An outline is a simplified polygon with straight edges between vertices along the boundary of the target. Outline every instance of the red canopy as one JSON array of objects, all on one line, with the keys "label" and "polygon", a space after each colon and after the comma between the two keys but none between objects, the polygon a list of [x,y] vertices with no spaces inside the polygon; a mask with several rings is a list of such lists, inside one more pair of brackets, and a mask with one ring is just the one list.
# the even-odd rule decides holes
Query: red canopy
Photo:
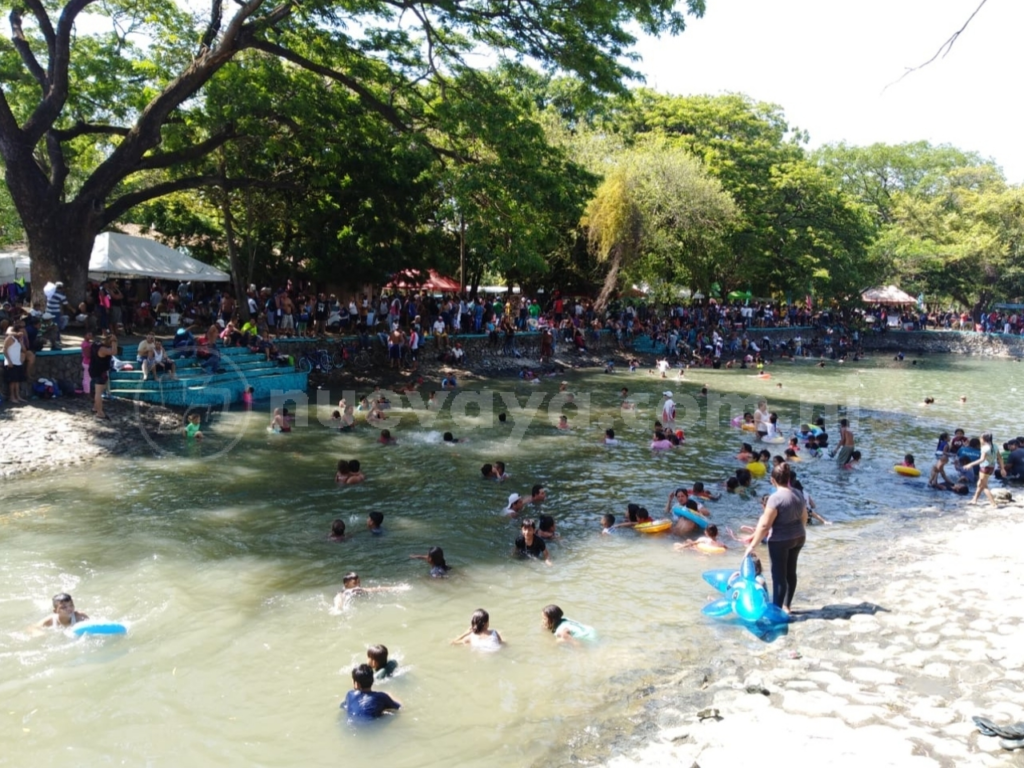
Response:
[{"label": "red canopy", "polygon": [[454,279],[441,275],[435,269],[421,270],[415,270],[409,269],[396,273],[390,282],[386,284],[385,288],[398,289],[427,290],[445,292],[457,292],[461,290],[460,284]]}]

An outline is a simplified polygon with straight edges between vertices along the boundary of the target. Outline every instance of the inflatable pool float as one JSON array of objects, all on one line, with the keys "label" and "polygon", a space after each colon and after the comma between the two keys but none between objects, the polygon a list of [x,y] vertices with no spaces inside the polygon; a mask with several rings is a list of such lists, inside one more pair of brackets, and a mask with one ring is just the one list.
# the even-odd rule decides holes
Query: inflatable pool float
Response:
[{"label": "inflatable pool float", "polygon": [[672,507],[672,513],[675,517],[688,519],[702,529],[706,528],[710,521],[696,512],[684,506],[677,505]]},{"label": "inflatable pool float", "polygon": [[910,467],[899,465],[894,466],[894,470],[897,474],[908,477],[919,477],[921,474],[920,470],[915,467]]},{"label": "inflatable pool float", "polygon": [[90,620],[77,623],[69,630],[72,635],[80,637],[86,635],[123,635],[127,634],[127,628],[123,623],[106,621]]},{"label": "inflatable pool float", "polygon": [[668,520],[658,520],[649,522],[641,523],[634,526],[634,530],[643,533],[652,534],[661,533],[670,530],[672,523]]},{"label": "inflatable pool float", "polygon": [[757,576],[754,560],[750,555],[743,559],[739,571],[724,569],[705,572],[702,577],[710,585],[722,593],[723,597],[704,606],[702,614],[720,620],[735,619],[758,637],[769,642],[786,633],[790,616],[771,602],[763,580]]},{"label": "inflatable pool float", "polygon": [[716,545],[702,542],[697,544],[695,548],[699,551],[706,554],[724,554],[728,549],[723,545]]},{"label": "inflatable pool float", "polygon": [[740,426],[742,430],[752,432],[756,432],[756,425],[752,423],[744,423]]},{"label": "inflatable pool float", "polygon": [[756,478],[762,477],[767,473],[767,469],[762,462],[752,462],[746,465],[747,470],[750,471],[751,475]]},{"label": "inflatable pool float", "polygon": [[787,442],[786,438],[781,435],[777,435],[772,437],[762,437],[761,440],[762,443],[775,444],[782,444]]}]

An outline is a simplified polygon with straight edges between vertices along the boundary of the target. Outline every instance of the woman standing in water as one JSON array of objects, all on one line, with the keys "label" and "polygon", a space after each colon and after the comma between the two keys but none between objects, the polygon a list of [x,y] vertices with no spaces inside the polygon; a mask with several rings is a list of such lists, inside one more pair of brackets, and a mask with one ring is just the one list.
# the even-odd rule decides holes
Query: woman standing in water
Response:
[{"label": "woman standing in water", "polygon": [[983,491],[993,507],[998,506],[992,493],[988,486],[990,476],[995,473],[997,464],[999,472],[1002,477],[1007,476],[1001,453],[994,448],[993,437],[990,432],[985,432],[981,438],[980,457],[975,461],[965,465],[963,469],[967,470],[975,466],[979,467],[978,479],[975,492],[970,504],[975,505]]},{"label": "woman standing in water", "polygon": [[806,539],[806,528],[808,517],[806,502],[802,493],[790,488],[791,472],[787,463],[781,463],[772,470],[771,481],[775,491],[768,499],[744,555],[750,555],[770,530],[768,545],[770,558],[774,604],[789,613],[797,582],[797,559]]}]

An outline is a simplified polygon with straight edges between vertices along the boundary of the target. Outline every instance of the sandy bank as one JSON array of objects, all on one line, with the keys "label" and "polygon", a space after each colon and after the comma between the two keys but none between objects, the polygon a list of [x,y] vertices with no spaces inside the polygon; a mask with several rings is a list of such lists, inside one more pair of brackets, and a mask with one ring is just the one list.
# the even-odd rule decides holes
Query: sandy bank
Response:
[{"label": "sandy bank", "polygon": [[1024,766],[1024,751],[1004,751],[998,739],[980,735],[970,717],[979,714],[1001,724],[1024,721],[1024,592],[1021,588],[1024,505],[966,507],[960,497],[945,496],[934,506],[875,525],[886,527],[893,539],[885,546],[871,545],[874,535],[842,548],[838,561],[826,562],[813,551],[813,530],[803,558],[796,607],[803,610],[785,638],[765,645],[737,627],[715,627],[723,641],[699,691],[681,689],[682,677],[653,694],[666,704],[656,708],[660,737],[635,753],[616,756],[605,763],[608,768],[651,766],[726,768],[745,765],[900,767]]}]

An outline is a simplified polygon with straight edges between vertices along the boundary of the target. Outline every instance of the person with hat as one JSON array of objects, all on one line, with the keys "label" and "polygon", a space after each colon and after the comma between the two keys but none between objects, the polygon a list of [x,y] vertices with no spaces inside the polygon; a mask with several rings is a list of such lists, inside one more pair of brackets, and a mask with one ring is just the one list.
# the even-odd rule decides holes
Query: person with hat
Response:
[{"label": "person with hat", "polygon": [[514,492],[509,495],[507,505],[503,512],[510,517],[514,517],[520,513],[527,503],[528,499],[523,498],[520,494]]},{"label": "person with hat", "polygon": [[665,424],[669,424],[675,421],[676,412],[674,399],[672,399],[673,395],[671,391],[664,391],[663,396],[665,399],[662,406],[662,412],[661,421]]}]

